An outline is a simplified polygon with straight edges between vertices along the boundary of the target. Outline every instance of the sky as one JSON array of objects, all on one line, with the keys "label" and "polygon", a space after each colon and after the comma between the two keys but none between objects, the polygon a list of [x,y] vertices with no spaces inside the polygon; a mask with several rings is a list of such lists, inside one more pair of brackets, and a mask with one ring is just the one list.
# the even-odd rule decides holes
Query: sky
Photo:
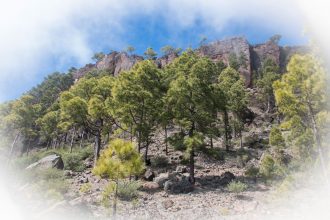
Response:
[{"label": "sky", "polygon": [[135,46],[137,54],[142,54],[147,47],[153,47],[158,53],[163,45],[171,45],[175,47],[186,48],[190,46],[197,47],[201,36],[206,36],[209,41],[226,38],[232,36],[245,36],[251,44],[260,43],[265,41],[275,34],[282,34],[281,45],[297,45],[308,44],[308,37],[306,33],[306,18],[305,13],[295,0],[229,0],[153,0],[122,0],[118,1],[112,0],[28,0],[0,0],[1,4],[0,11],[0,102],[15,99],[42,81],[45,76],[56,71],[65,72],[71,67],[81,67],[94,61],[90,58],[96,52],[108,53],[112,50],[123,50],[129,45]]}]

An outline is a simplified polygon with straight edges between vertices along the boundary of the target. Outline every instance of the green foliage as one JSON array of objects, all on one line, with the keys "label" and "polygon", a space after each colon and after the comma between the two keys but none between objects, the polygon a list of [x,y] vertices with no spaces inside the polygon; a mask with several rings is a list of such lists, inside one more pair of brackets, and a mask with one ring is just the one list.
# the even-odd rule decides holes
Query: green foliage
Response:
[{"label": "green foliage", "polygon": [[141,186],[140,182],[136,181],[132,181],[122,180],[124,181],[119,181],[118,186],[118,197],[123,200],[127,200],[130,201],[134,199],[135,198],[137,198],[138,194],[138,190]]},{"label": "green foliage", "polygon": [[92,183],[86,183],[82,185],[81,184],[80,190],[79,188],[80,193],[85,194],[91,192],[92,185],[90,184]]},{"label": "green foliage", "polygon": [[278,44],[282,36],[278,34],[273,35],[272,37],[270,37],[269,41],[275,44]]},{"label": "green foliage", "polygon": [[126,52],[130,54],[134,52],[135,50],[136,49],[132,46],[128,46],[126,49]]},{"label": "green foliage", "polygon": [[107,105],[110,110],[112,115],[119,121],[122,128],[128,130],[131,134],[137,138],[139,150],[142,144],[146,147],[150,144],[152,136],[160,120],[163,102],[162,97],[161,72],[152,61],[147,60],[138,63],[128,72],[122,72],[115,81],[112,91],[113,99],[108,102]]},{"label": "green foliage", "polygon": [[316,154],[315,147],[317,147],[319,152],[322,152],[321,143],[321,136],[322,132],[321,125],[317,123],[316,118],[328,111],[327,101],[328,97],[327,92],[326,77],[325,70],[317,59],[310,55],[293,55],[287,67],[287,73],[284,74],[280,80],[276,81],[273,85],[275,92],[276,103],[278,107],[278,111],[285,117],[281,124],[281,128],[289,131],[287,140],[294,152],[295,159],[302,161],[306,161],[306,159],[311,158]]},{"label": "green foliage", "polygon": [[57,199],[59,200],[63,199],[64,194],[68,191],[69,184],[65,178],[64,174],[62,170],[54,169],[55,168],[50,168],[48,169],[38,169],[25,171],[25,177],[26,175],[28,181],[31,182],[37,192],[39,191],[44,192],[43,196],[47,198]]},{"label": "green foliage", "polygon": [[170,137],[168,137],[168,142],[175,150],[179,150],[182,151],[186,149],[185,145],[184,144],[184,133],[180,132],[174,134]]},{"label": "green foliage", "polygon": [[245,175],[248,177],[254,178],[254,179],[258,176],[259,172],[259,168],[254,166],[251,166],[247,168],[245,172]]},{"label": "green foliage", "polygon": [[247,189],[247,185],[246,184],[239,181],[232,181],[228,184],[227,189],[230,193],[231,192],[238,194],[246,190]]},{"label": "green foliage", "polygon": [[148,48],[147,49],[144,53],[145,57],[150,60],[154,60],[156,58],[157,54],[153,49],[153,48],[150,47]]},{"label": "green foliage", "polygon": [[102,52],[98,52],[100,53],[95,53],[92,58],[93,60],[98,61],[99,61],[104,58],[105,54]]},{"label": "green foliage", "polygon": [[119,139],[115,139],[109,143],[108,147],[103,151],[96,165],[93,170],[93,174],[101,176],[105,176],[112,180],[118,181],[120,179],[128,177],[132,175],[137,175],[141,173],[144,168],[143,163],[139,154],[132,143]]},{"label": "green foliage", "polygon": [[163,168],[168,166],[169,165],[169,161],[167,157],[163,155],[159,155],[161,156],[156,156],[151,159],[151,166],[157,168]]},{"label": "green foliage", "polygon": [[234,68],[232,69],[238,70],[240,66],[240,64],[236,54],[234,53],[230,53],[229,58],[228,56],[228,61],[229,67]]},{"label": "green foliage", "polygon": [[285,171],[283,167],[278,163],[274,159],[270,154],[268,154],[263,157],[263,158],[260,165],[259,171],[261,175],[266,181],[268,180],[277,179],[282,177],[285,175]]},{"label": "green foliage", "polygon": [[219,148],[204,148],[202,149],[203,153],[204,153],[208,156],[216,160],[224,160],[225,156],[223,151]]},{"label": "green foliage", "polygon": [[167,56],[171,54],[177,54],[177,55],[183,50],[180,48],[175,48],[171,46],[167,45],[163,47],[162,46],[161,50],[163,54],[163,55]]}]

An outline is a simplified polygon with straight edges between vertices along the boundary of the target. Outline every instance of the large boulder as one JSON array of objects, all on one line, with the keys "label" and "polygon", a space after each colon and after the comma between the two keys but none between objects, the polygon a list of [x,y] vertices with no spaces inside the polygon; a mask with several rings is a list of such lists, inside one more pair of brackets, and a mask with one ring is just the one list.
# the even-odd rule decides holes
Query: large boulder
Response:
[{"label": "large boulder", "polygon": [[188,193],[193,191],[194,189],[194,188],[193,184],[191,184],[188,177],[181,174],[175,173],[174,174],[169,176],[169,180],[167,180],[164,184],[164,191],[168,193],[176,194],[181,193]]},{"label": "large boulder", "polygon": [[64,168],[64,164],[62,159],[60,155],[56,154],[52,154],[47,156],[32,164],[31,164],[27,167],[26,168],[27,170],[32,169],[40,168],[44,169],[51,168],[63,169]]},{"label": "large boulder", "polygon": [[154,181],[156,183],[161,187],[163,187],[165,182],[169,180],[169,173],[163,173],[159,174],[156,178],[155,176]]}]

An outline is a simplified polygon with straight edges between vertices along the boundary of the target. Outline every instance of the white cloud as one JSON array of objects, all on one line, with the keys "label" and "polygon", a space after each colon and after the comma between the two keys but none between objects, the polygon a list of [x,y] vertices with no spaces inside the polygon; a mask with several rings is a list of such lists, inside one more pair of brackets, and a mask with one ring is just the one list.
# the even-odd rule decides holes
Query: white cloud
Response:
[{"label": "white cloud", "polygon": [[45,75],[51,66],[59,69],[71,63],[82,65],[88,62],[93,52],[105,46],[109,48],[120,48],[126,45],[125,38],[127,34],[125,29],[127,20],[140,15],[147,15],[153,18],[161,15],[167,28],[173,29],[173,35],[189,27],[193,27],[197,21],[209,28],[210,32],[221,32],[233,21],[240,23],[248,21],[262,21],[263,27],[271,29],[280,29],[289,33],[296,31],[292,26],[298,22],[300,12],[296,9],[293,1],[279,1],[271,0],[267,1],[249,0],[178,0],[159,1],[137,0],[133,1],[127,0],[116,1],[112,0],[100,0],[96,1],[84,0],[3,0],[0,9],[0,93],[10,92],[15,86],[19,91],[24,85],[24,80],[28,84],[35,81],[40,70],[45,70]]}]

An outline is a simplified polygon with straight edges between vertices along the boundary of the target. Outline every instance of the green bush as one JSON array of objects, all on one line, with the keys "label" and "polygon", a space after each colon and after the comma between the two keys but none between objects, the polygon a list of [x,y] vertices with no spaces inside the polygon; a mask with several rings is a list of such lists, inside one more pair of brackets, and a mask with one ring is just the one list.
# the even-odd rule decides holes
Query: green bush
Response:
[{"label": "green bush", "polygon": [[204,148],[203,151],[203,153],[210,157],[215,159],[218,160],[224,160],[224,153],[220,150],[222,149],[216,148]]},{"label": "green bush", "polygon": [[270,154],[266,154],[268,155],[265,155],[261,162],[260,167],[260,171],[259,171],[261,175],[265,180],[269,180],[283,177],[285,175],[285,171],[283,167],[278,164]]},{"label": "green bush", "polygon": [[118,186],[118,197],[123,200],[131,200],[137,197],[138,195],[138,190],[141,186],[141,184],[137,181],[119,181]]},{"label": "green bush", "polygon": [[256,180],[256,179],[259,173],[259,168],[258,168],[254,166],[250,166],[250,168],[249,166],[245,172],[245,174],[246,176],[254,179],[255,182]]},{"label": "green bush", "polygon": [[152,167],[159,168],[168,166],[169,162],[167,157],[162,155],[158,156],[157,156],[151,159],[151,163]]},{"label": "green bush", "polygon": [[247,185],[246,184],[239,181],[231,181],[228,185],[227,187],[228,191],[232,192],[237,194],[242,192],[246,190],[247,189]]},{"label": "green bush", "polygon": [[86,168],[86,166],[84,164],[84,160],[92,156],[93,154],[93,149],[89,147],[85,147],[87,148],[79,149],[74,149],[76,150],[71,153],[67,152],[61,154],[64,164],[64,168],[68,170],[76,171],[77,172],[81,172],[85,170]]}]

